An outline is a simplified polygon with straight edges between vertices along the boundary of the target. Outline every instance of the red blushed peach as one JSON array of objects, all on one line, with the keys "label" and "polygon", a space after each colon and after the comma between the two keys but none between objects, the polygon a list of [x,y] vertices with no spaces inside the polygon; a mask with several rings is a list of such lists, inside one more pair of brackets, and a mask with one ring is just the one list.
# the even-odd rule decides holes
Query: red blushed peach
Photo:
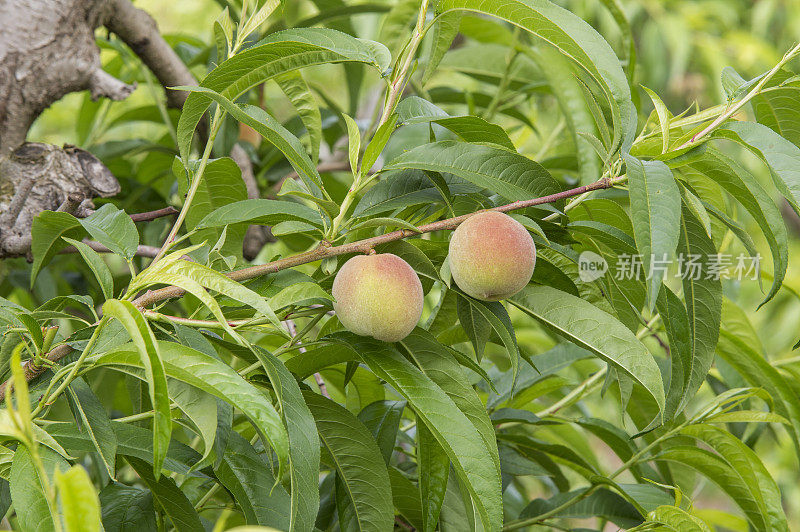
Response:
[{"label": "red blushed peach", "polygon": [[381,341],[396,342],[406,337],[415,327],[420,319],[423,307],[423,292],[421,283],[416,273],[404,260],[393,254],[378,254],[353,257],[344,264],[335,277],[332,290],[336,314],[344,327],[355,334],[372,337]]},{"label": "red blushed peach", "polygon": [[531,279],[535,264],[536,254],[535,244],[527,230],[517,221],[505,214],[494,211],[484,211],[471,216],[456,228],[449,245],[449,264],[453,279],[460,289],[474,298],[486,301],[496,301],[508,298],[526,286]]}]

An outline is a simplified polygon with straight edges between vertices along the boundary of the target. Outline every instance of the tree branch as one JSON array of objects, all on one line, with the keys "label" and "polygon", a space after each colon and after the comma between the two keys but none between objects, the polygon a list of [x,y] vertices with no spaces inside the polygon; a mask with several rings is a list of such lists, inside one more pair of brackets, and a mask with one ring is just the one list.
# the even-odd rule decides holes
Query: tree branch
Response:
[{"label": "tree branch", "polygon": [[178,210],[171,206],[169,206],[164,208],[152,211],[147,212],[130,214],[130,217],[134,222],[151,221],[161,217],[170,216],[178,214]]},{"label": "tree branch", "polygon": [[[453,230],[475,212],[463,215],[433,222],[419,227],[419,231],[401,230],[337,246],[324,242],[314,250],[261,265],[257,265],[225,274],[230,278],[237,281],[242,281],[331,257],[353,253],[367,253],[376,246],[424,233],[442,230]],[[593,183],[546,196],[512,203],[491,209],[500,212],[507,212],[552,202],[586,193],[590,191],[610,188],[618,182],[608,178],[603,178]],[[133,301],[134,305],[142,309],[150,305],[172,298],[183,296],[186,292],[175,286],[160,289],[147,292]]]},{"label": "tree branch", "polygon": [[[110,0],[109,18],[105,21],[105,26],[127,44],[152,72],[164,87],[169,87],[183,85],[195,85],[197,81],[186,66],[159,33],[156,22],[148,13],[136,7],[128,0]],[[188,96],[188,92],[167,90],[167,101],[170,106],[180,109]]]}]

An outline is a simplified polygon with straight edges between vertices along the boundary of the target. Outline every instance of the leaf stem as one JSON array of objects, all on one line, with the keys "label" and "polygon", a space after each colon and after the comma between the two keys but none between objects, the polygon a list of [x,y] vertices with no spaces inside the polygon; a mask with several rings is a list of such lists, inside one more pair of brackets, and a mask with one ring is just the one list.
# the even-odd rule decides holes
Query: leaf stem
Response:
[{"label": "leaf stem", "polygon": [[602,486],[599,483],[586,488],[583,492],[577,494],[560,505],[538,516],[526,519],[519,520],[511,522],[502,527],[502,531],[507,531],[516,530],[537,524],[551,517],[555,516],[563,510],[584,499]]},{"label": "leaf stem", "polygon": [[594,389],[596,384],[607,374],[608,368],[608,364],[585,380],[560,400],[549,407],[535,414],[539,417],[545,417],[554,414],[561,409],[572,404]]},{"label": "leaf stem", "polygon": [[415,57],[418,48],[425,34],[425,25],[429,0],[422,0],[416,25],[410,41],[407,47],[405,59],[401,68],[394,77],[392,82],[389,87],[382,115],[377,127],[379,128],[388,120],[394,111],[399,99],[407,84],[407,78]]},{"label": "leaf stem", "polygon": [[221,107],[217,105],[212,122],[211,129],[206,144],[198,169],[193,175],[191,184],[182,207],[175,222],[172,227],[168,236],[150,265],[155,264],[174,245],[176,236],[185,219],[189,209],[198,190],[203,177],[204,172],[210,157],[215,139],[220,129],[224,113]]}]

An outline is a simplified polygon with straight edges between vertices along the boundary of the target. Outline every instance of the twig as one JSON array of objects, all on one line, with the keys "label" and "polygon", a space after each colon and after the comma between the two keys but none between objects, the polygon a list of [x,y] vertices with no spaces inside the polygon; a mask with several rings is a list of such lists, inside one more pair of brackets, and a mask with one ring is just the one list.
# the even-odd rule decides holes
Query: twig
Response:
[{"label": "twig", "polygon": [[[146,12],[136,7],[128,0],[110,0],[109,17],[105,24],[108,29],[120,37],[149,68],[164,87],[192,85],[196,84],[194,77],[187,67],[160,34],[153,18]],[[167,90],[167,102],[171,107],[180,108],[188,96],[188,92]]]},{"label": "twig", "polygon": [[590,391],[606,374],[608,370],[608,364],[584,381],[559,401],[541,411],[535,413],[539,417],[544,417],[552,415],[561,409],[571,404],[582,397],[584,393]]},{"label": "twig", "polygon": [[[136,256],[148,258],[154,258],[158,252],[158,248],[153,246],[139,245],[135,254]],[[102,253],[113,253],[110,249],[98,242],[85,239],[82,242],[87,245],[95,251]],[[69,246],[58,252],[64,254],[76,253],[77,249],[73,246]],[[182,258],[191,260],[187,255]]]},{"label": "twig", "polygon": [[0,229],[10,230],[15,225],[21,211],[36,181],[35,179],[29,179],[21,184],[19,189],[16,192],[6,212],[2,217],[2,222],[0,222]]},{"label": "twig", "polygon": [[[237,281],[247,280],[330,257],[354,253],[367,253],[376,246],[429,232],[454,229],[474,213],[463,215],[433,222],[418,227],[418,232],[407,230],[400,230],[369,238],[336,246],[324,242],[314,250],[277,260],[266,264],[253,266],[225,274],[230,278]],[[590,191],[610,188],[618,182],[609,178],[603,178],[593,183],[546,196],[516,202],[490,209],[500,212],[508,212],[557,201],[582,194]],[[167,299],[183,296],[186,292],[175,286],[160,289],[147,292],[133,301],[137,307],[142,308]]]},{"label": "twig", "polygon": [[179,211],[171,206],[169,206],[164,208],[152,211],[147,212],[130,214],[130,217],[134,222],[151,221],[161,217],[177,215]]},{"label": "twig", "polygon": [[[28,382],[39,376],[45,372],[47,368],[44,364],[36,364],[32,359],[22,364],[23,373],[25,378]],[[72,352],[73,348],[67,344],[60,344],[48,353],[41,355],[51,362],[56,362]],[[0,388],[0,402],[4,401],[8,390],[13,388],[13,379],[8,379]]]},{"label": "twig", "polygon": [[83,200],[85,199],[83,195],[73,193],[69,194],[62,204],[57,208],[57,212],[68,212],[66,213],[74,214],[80,205]]}]

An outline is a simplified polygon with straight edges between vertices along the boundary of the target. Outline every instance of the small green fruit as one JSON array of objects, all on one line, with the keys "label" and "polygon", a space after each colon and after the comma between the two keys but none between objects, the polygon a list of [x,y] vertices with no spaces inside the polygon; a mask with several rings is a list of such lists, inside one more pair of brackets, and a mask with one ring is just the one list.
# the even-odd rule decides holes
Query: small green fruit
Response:
[{"label": "small green fruit", "polygon": [[335,277],[332,290],[336,314],[344,327],[355,334],[372,337],[381,341],[394,342],[404,339],[414,329],[420,319],[423,307],[423,292],[421,283],[416,273],[404,260],[393,254],[378,254],[352,257],[344,264]]},{"label": "small green fruit", "polygon": [[505,214],[494,211],[485,211],[471,216],[456,228],[449,245],[449,264],[453,279],[460,289],[474,298],[486,301],[498,301],[510,297],[526,286],[531,279],[535,265],[536,251],[534,242],[527,230],[517,221]]}]

